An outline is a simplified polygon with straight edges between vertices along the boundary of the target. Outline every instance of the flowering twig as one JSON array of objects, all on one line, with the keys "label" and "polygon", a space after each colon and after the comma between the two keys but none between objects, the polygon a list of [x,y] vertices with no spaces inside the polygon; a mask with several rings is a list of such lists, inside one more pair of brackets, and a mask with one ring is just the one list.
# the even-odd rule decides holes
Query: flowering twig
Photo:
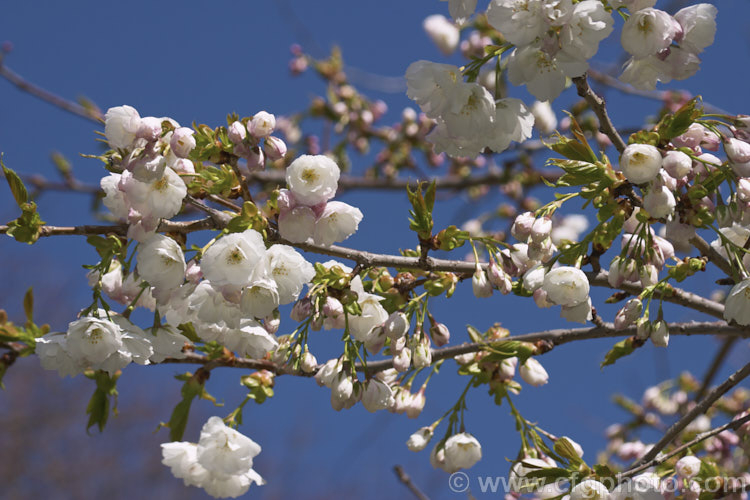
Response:
[{"label": "flowering twig", "polygon": [[[474,273],[476,266],[473,262],[438,259],[429,256],[425,259],[367,252],[334,245],[322,246],[303,243],[293,243],[280,239],[279,242],[293,246],[305,251],[353,261],[363,267],[389,267],[399,269],[452,272],[458,274],[469,276]],[[162,221],[158,229],[162,232],[174,232],[185,233],[208,229],[223,229],[232,216],[208,206],[202,202],[191,197],[186,197],[187,203],[209,214],[207,218],[186,222]],[[724,305],[690,292],[674,287],[669,287],[670,293],[666,294],[657,290],[654,296],[668,302],[675,303],[718,318],[723,319]],[[127,235],[127,224],[118,225],[88,225],[67,227],[47,226],[40,226],[40,236],[110,234]],[[586,273],[591,285],[623,290],[634,295],[640,294],[643,290],[639,285],[625,282],[618,287],[612,287],[608,282],[605,270],[598,273]],[[0,234],[7,232],[9,226],[0,224]],[[481,268],[486,268],[487,264],[481,264]]]},{"label": "flowering twig", "polygon": [[[636,326],[617,331],[611,323],[606,323],[603,327],[563,329],[555,329],[512,336],[502,339],[479,343],[469,343],[432,350],[432,361],[436,362],[440,360],[453,358],[459,355],[479,352],[499,342],[511,340],[525,342],[548,341],[554,346],[576,341],[600,338],[631,336],[636,334]],[[720,322],[669,323],[670,335],[728,335],[745,338],[750,337],[750,329],[743,329]],[[289,375],[309,377],[315,374],[294,370],[290,367],[273,363],[267,360],[255,360],[239,357],[234,357],[220,360],[220,366],[268,370],[277,375]],[[202,364],[208,362],[208,358],[198,353],[188,352],[185,358],[167,358],[162,363]],[[367,362],[367,372],[371,374],[391,368],[393,364],[392,359]],[[365,371],[364,366],[358,363],[355,367],[357,371]]]},{"label": "flowering twig", "polygon": [[750,374],[750,362],[734,373],[719,386],[712,391],[689,411],[689,412],[672,425],[657,443],[639,460],[632,467],[640,466],[654,459],[659,453],[663,449],[675,439],[679,433],[697,417],[707,411],[713,404],[717,400]]},{"label": "flowering twig", "polygon": [[575,83],[579,96],[585,99],[598,118],[600,126],[600,131],[606,135],[612,142],[615,148],[621,153],[625,150],[626,145],[614,126],[607,112],[605,101],[590,88],[586,73],[582,76],[573,78],[573,82]]},{"label": "flowering twig", "polygon": [[662,455],[643,464],[632,468],[617,475],[618,481],[631,477],[645,470],[660,464],[672,457],[677,455],[701,442],[726,430],[734,430],[750,420],[750,413],[740,418],[729,422],[721,426],[697,435],[694,439],[676,448],[670,452]]},{"label": "flowering twig", "polygon": [[[653,297],[669,302],[676,303],[718,318],[723,320],[724,310],[724,306],[719,303],[690,292],[675,287],[669,286],[670,293],[666,294],[657,290]],[[618,287],[612,287],[607,280],[608,273],[603,270],[596,274],[592,273],[587,273],[588,278],[591,285],[623,290],[634,295],[638,295],[644,290],[641,286],[636,284],[627,282],[623,283]]]}]

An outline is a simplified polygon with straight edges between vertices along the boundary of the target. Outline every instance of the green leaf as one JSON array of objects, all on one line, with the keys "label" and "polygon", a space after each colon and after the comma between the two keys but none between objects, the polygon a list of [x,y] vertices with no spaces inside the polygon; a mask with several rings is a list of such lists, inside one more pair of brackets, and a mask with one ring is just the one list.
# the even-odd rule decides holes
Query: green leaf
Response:
[{"label": "green leaf", "polygon": [[[568,478],[571,472],[566,469],[553,467],[548,468],[540,468],[526,472],[523,477],[527,479],[550,479],[555,480],[557,479]],[[523,462],[524,467],[531,468],[531,464],[527,465]]]},{"label": "green leaf", "polygon": [[186,380],[181,390],[182,400],[175,407],[166,426],[170,428],[170,440],[175,441],[181,441],[188,421],[189,413],[193,400],[197,397],[203,399],[207,399],[215,403],[215,399],[205,391],[204,383],[207,378],[206,373],[200,369],[194,374],[186,373],[175,377],[181,380]]},{"label": "green leaf", "polygon": [[577,466],[583,463],[581,459],[573,446],[567,438],[563,437],[556,440],[553,447],[554,451],[559,455],[564,458],[568,459],[569,462]]},{"label": "green leaf", "polygon": [[566,172],[557,181],[557,187],[582,186],[589,185],[593,183],[599,183],[598,190],[602,190],[615,182],[609,176],[606,168],[604,164],[598,162],[594,163],[576,160],[550,159],[547,164],[559,167]]},{"label": "green leaf", "polygon": [[32,244],[37,241],[41,232],[41,228],[45,223],[40,217],[36,209],[36,204],[32,202],[21,204],[22,215],[17,219],[8,223],[8,229],[6,233],[18,241],[24,243]]},{"label": "green leaf", "polygon": [[23,302],[23,306],[25,314],[27,321],[27,325],[33,324],[33,309],[34,305],[33,290],[31,286],[27,291],[24,296]]},{"label": "green leaf", "polygon": [[574,139],[567,138],[558,133],[555,137],[557,142],[547,146],[551,149],[571,160],[592,163],[596,163],[598,158],[589,145],[583,131],[573,116],[569,114],[571,121],[571,131],[574,135]]},{"label": "green leaf", "polygon": [[691,124],[701,117],[703,113],[702,100],[701,96],[696,96],[685,104],[678,110],[674,113],[665,115],[656,126],[661,141],[665,143],[687,131]]},{"label": "green leaf", "polygon": [[420,183],[413,191],[407,184],[407,195],[412,206],[410,224],[410,229],[416,232],[421,240],[428,240],[432,235],[433,221],[432,214],[435,198],[435,181],[432,181],[427,187],[423,196],[423,183]]},{"label": "green leaf", "polygon": [[2,168],[7,182],[18,206],[21,207],[28,201],[28,193],[22,181],[15,171],[6,167],[2,161],[0,156],[0,165]]},{"label": "green leaf", "polygon": [[599,367],[602,367],[614,364],[617,360],[630,354],[634,351],[636,347],[634,344],[634,337],[629,337],[615,344],[611,350],[606,354],[604,360]]},{"label": "green leaf", "polygon": [[472,341],[476,343],[480,343],[484,342],[484,339],[482,333],[480,333],[477,329],[470,325],[467,325],[467,330],[470,337]]},{"label": "green leaf", "polygon": [[108,420],[111,404],[110,399],[115,402],[114,408],[116,412],[116,399],[117,395],[116,384],[119,375],[110,376],[108,373],[100,370],[86,375],[96,381],[96,388],[86,408],[86,413],[89,417],[86,428],[87,432],[92,426],[96,425],[101,433],[103,430]]},{"label": "green leaf", "polygon": [[470,237],[469,232],[460,230],[454,225],[452,225],[437,234],[436,239],[437,244],[440,250],[449,251],[462,246]]}]

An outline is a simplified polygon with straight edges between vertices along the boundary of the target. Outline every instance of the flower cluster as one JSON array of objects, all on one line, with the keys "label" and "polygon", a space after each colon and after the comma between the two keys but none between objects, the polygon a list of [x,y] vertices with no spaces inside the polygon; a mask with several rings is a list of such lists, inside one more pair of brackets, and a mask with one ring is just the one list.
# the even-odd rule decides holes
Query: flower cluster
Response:
[{"label": "flower cluster", "polygon": [[426,139],[433,144],[436,152],[444,152],[454,157],[475,157],[487,148],[499,153],[508,148],[512,141],[521,142],[530,137],[534,120],[531,114],[520,100],[511,98],[500,99],[496,101],[486,88],[475,82],[465,82],[458,67],[421,60],[411,64],[406,72],[407,88],[407,95],[416,102],[427,116],[438,122]]},{"label": "flower cluster", "polygon": [[194,164],[187,158],[196,144],[191,128],[183,127],[170,118],[140,117],[138,111],[129,106],[109,108],[105,116],[105,134],[108,144],[118,151],[111,157],[122,171],[103,178],[100,183],[105,195],[103,202],[116,218],[129,222],[128,237],[141,241],[154,233],[161,219],[173,217],[180,211],[187,189],[181,176],[195,173]]},{"label": "flower cluster", "polygon": [[343,241],[355,233],[362,218],[362,212],[357,208],[342,202],[330,201],[336,194],[340,172],[339,168],[334,161],[323,155],[303,155],[292,162],[286,170],[286,180],[288,189],[281,190],[278,200],[279,212],[278,226],[281,236],[292,243],[302,243],[310,241],[318,245],[329,246],[334,243]]},{"label": "flower cluster", "polygon": [[586,0],[576,3],[569,0],[492,0],[487,11],[488,22],[516,47],[508,59],[507,68],[509,81],[515,85],[525,84],[530,93],[543,102],[554,100],[564,90],[566,79],[581,76],[588,70],[587,60],[595,55],[600,41],[607,37],[613,30],[613,18],[605,9],[603,3],[597,0]]},{"label": "flower cluster", "polygon": [[227,129],[227,137],[233,145],[233,154],[245,159],[248,170],[252,171],[264,169],[267,160],[275,161],[283,158],[287,152],[287,147],[284,141],[278,137],[272,135],[282,124],[282,119],[278,123],[274,115],[265,111],[261,111],[249,118],[232,122]]},{"label": "flower cluster", "polygon": [[[262,236],[251,228],[241,233],[228,234],[213,242],[204,253],[199,264],[194,264],[190,272],[190,280],[184,284],[184,272],[169,290],[169,300],[163,309],[168,323],[176,325],[191,322],[200,338],[206,341],[217,341],[244,356],[260,358],[279,345],[273,334],[280,325],[273,311],[280,305],[289,304],[298,298],[304,286],[315,274],[313,267],[300,253],[287,245],[275,244],[266,249]],[[145,248],[140,250],[138,257],[139,271],[143,262],[157,262],[166,258],[157,251],[144,255]]]},{"label": "flower cluster", "polygon": [[395,369],[385,370],[377,373],[375,377],[362,382],[347,368],[342,359],[330,359],[315,373],[315,379],[319,386],[331,389],[331,404],[334,410],[349,409],[359,402],[370,412],[375,412],[381,410],[387,410],[393,413],[406,413],[409,418],[416,418],[421,412],[426,402],[426,383],[416,393],[412,393],[410,384],[401,385],[399,379],[399,372]]},{"label": "flower cluster", "polygon": [[162,463],[170,468],[173,475],[183,480],[186,486],[194,486],[202,488],[213,498],[235,498],[245,494],[253,483],[262,485],[266,482],[253,468],[253,460],[261,451],[261,447],[251,439],[224,424],[221,418],[215,416],[208,419],[201,430],[199,443],[183,442],[173,442],[162,444]]},{"label": "flower cluster", "polygon": [[666,83],[673,79],[682,80],[694,75],[699,68],[700,62],[698,55],[707,47],[713,43],[716,27],[715,19],[717,10],[713,5],[704,3],[690,6],[682,9],[672,16],[665,12],[654,8],[655,0],[642,2],[627,2],[620,0],[612,3],[626,4],[632,12],[623,27],[621,37],[622,46],[632,56],[625,65],[621,80],[630,84],[637,88],[653,90],[658,81]]},{"label": "flower cluster", "polygon": [[102,370],[112,375],[132,362],[144,365],[152,362],[157,363],[168,357],[177,358],[184,358],[183,347],[191,342],[174,328],[166,326],[144,331],[125,318],[112,312],[98,310],[97,316],[86,316],[70,323],[66,333],[49,333],[37,339],[36,352],[43,368],[50,370],[57,370],[60,376],[75,376],[87,369]]}]

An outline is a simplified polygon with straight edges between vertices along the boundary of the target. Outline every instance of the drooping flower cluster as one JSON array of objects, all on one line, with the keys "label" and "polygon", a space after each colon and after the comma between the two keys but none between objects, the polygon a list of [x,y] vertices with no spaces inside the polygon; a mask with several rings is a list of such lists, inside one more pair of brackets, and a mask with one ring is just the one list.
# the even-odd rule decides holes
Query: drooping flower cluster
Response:
[{"label": "drooping flower cluster", "polygon": [[[289,304],[298,298],[305,284],[311,280],[315,273],[312,266],[299,252],[286,245],[275,244],[266,249],[261,234],[251,228],[243,232],[225,235],[217,240],[205,251],[199,265],[194,265],[191,271],[194,279],[184,284],[184,271],[179,283],[169,289],[169,300],[165,307],[165,313],[168,323],[177,325],[191,321],[197,333],[204,341],[217,341],[244,356],[260,358],[279,344],[273,335],[278,327],[278,321],[274,317],[274,310],[280,305]],[[142,257],[142,249],[138,260],[156,260],[165,258],[157,253]],[[258,320],[264,320],[263,326]]]},{"label": "drooping flower cluster", "polygon": [[455,157],[475,157],[487,148],[497,152],[505,151],[512,141],[521,142],[530,137],[534,120],[531,114],[520,100],[511,98],[495,100],[486,88],[475,82],[465,82],[459,68],[451,65],[434,63],[422,60],[412,63],[406,71],[407,95],[416,102],[428,117],[436,120],[437,124],[427,137],[428,142],[433,143],[436,152],[443,152]]},{"label": "drooping flower cluster", "polygon": [[278,198],[279,212],[279,230],[283,238],[294,243],[312,242],[319,245],[327,246],[343,241],[355,233],[362,218],[362,212],[357,208],[339,201],[330,201],[336,194],[340,172],[338,165],[331,159],[323,155],[303,155],[292,162],[286,170],[287,189],[282,190]]},{"label": "drooping flower cluster", "polygon": [[225,425],[221,418],[215,416],[208,419],[201,431],[198,443],[184,442],[172,442],[162,444],[162,463],[170,468],[173,475],[183,480],[186,486],[195,486],[203,489],[214,498],[236,498],[246,493],[252,484],[262,485],[266,482],[253,468],[253,460],[261,451],[261,447],[251,439],[236,430]]},{"label": "drooping flower cluster", "polygon": [[109,312],[109,318],[104,310],[98,310],[98,317],[86,316],[70,323],[67,332],[48,333],[37,340],[36,353],[39,357],[41,365],[47,370],[57,370],[60,376],[74,376],[88,369],[103,370],[112,375],[132,362],[143,365],[161,361],[167,357],[180,358],[185,356],[182,350],[189,340],[172,327],[152,328],[146,331],[141,329],[122,316]]},{"label": "drooping flower cluster", "polygon": [[105,116],[105,135],[110,146],[117,151],[116,160],[122,173],[112,173],[101,180],[101,186],[105,194],[104,203],[116,218],[129,222],[128,237],[142,241],[155,231],[161,219],[172,217],[180,211],[187,189],[180,175],[196,173],[194,167],[188,157],[196,143],[191,128],[183,127],[170,118],[141,117],[135,109],[129,106],[119,106],[108,110]]},{"label": "drooping flower cluster", "polygon": [[526,85],[529,92],[541,101],[552,101],[561,93],[565,86],[566,77],[571,78],[581,76],[588,70],[588,60],[597,53],[599,42],[611,34],[613,27],[613,18],[605,9],[603,3],[597,0],[586,0],[576,3],[569,0],[492,0],[487,11],[488,22],[516,47],[508,59],[508,80],[515,85]]},{"label": "drooping flower cluster", "polygon": [[700,64],[699,54],[707,47],[713,43],[716,27],[715,19],[717,10],[713,5],[705,3],[693,5],[682,9],[672,16],[663,11],[653,8],[656,0],[641,2],[630,2],[631,14],[623,26],[621,41],[623,48],[632,56],[626,64],[620,79],[638,88],[653,90],[658,82],[667,83],[673,79],[680,80],[686,79],[696,73]]}]

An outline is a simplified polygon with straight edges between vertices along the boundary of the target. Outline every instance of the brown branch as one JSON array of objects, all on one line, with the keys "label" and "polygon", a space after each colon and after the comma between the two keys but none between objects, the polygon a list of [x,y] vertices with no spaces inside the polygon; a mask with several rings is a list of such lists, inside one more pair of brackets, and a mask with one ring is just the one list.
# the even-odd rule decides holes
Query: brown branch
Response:
[{"label": "brown branch", "polygon": [[4,78],[21,90],[53,105],[61,109],[100,124],[103,120],[103,116],[99,110],[83,106],[79,104],[61,97],[51,92],[28,81],[2,63],[0,58],[0,77]]},{"label": "brown branch", "polygon": [[733,277],[737,276],[737,272],[733,272],[730,262],[726,260],[723,256],[716,251],[716,249],[709,244],[702,238],[696,234],[689,241],[701,254],[706,257],[728,276]]},{"label": "brown branch", "polygon": [[[598,326],[587,328],[561,329],[555,329],[538,332],[516,335],[485,343],[471,343],[432,350],[432,362],[452,358],[459,355],[478,352],[486,348],[504,341],[512,341],[531,342],[546,341],[555,346],[582,340],[602,338],[632,336],[636,334],[636,326],[617,331],[611,323],[604,323],[603,327]],[[668,325],[670,335],[729,335],[745,338],[750,337],[750,328],[744,329],[729,325],[724,322],[692,322],[690,323],[674,323]],[[393,366],[392,359],[386,359],[367,363],[367,372],[372,373],[388,369]],[[356,367],[358,371],[364,371],[364,367],[357,363]]]},{"label": "brown branch", "polygon": [[708,410],[713,404],[717,400],[750,374],[750,362],[734,373],[724,382],[710,393],[697,404],[685,415],[672,425],[662,437],[642,458],[631,466],[635,467],[643,465],[657,457],[660,451],[672,442],[686,426],[690,424],[694,419]]},{"label": "brown branch", "polygon": [[[690,292],[671,286],[667,294],[657,291],[654,296],[665,301],[675,303],[718,318],[723,320],[724,306],[719,303]],[[591,285],[623,290],[634,295],[639,295],[643,290],[642,286],[632,283],[626,282],[617,287],[612,287],[607,280],[608,273],[601,270],[598,274],[591,273],[587,273],[588,278]]]},{"label": "brown branch", "polygon": [[[549,342],[554,346],[582,340],[601,338],[631,336],[637,332],[635,327],[616,331],[611,323],[607,323],[602,327],[563,329],[555,329],[512,336],[503,339],[485,343],[469,343],[432,350],[432,362],[453,358],[459,355],[478,352],[504,341],[536,342],[542,340]],[[743,329],[720,322],[703,322],[699,323],[674,323],[669,325],[670,335],[730,335],[743,338],[750,337],[750,329]],[[239,357],[235,357],[221,361],[220,366],[268,370],[277,375],[290,375],[308,377],[313,375],[265,360],[255,360]],[[370,374],[388,369],[393,366],[392,359],[384,359],[367,363],[367,370],[360,362],[355,365],[356,370]],[[202,364],[208,362],[208,357],[195,353],[188,353],[184,359],[167,358],[162,363],[175,363]]]},{"label": "brown branch", "polygon": [[[403,191],[407,187],[414,188],[421,182],[433,180],[425,179],[412,180],[400,178],[370,178],[345,175],[340,177],[338,184],[339,189],[344,190],[371,189]],[[454,176],[439,177],[435,178],[437,190],[461,190],[477,186],[496,185],[506,183],[511,177],[508,173],[495,169],[490,169],[483,175],[462,177]],[[267,183],[281,185],[285,184],[285,172],[281,170],[262,171],[250,172],[247,177],[248,181],[253,181],[257,183]],[[535,173],[540,177],[550,182],[556,182],[562,174],[556,171],[539,171]]]},{"label": "brown branch", "polygon": [[660,464],[705,440],[726,430],[734,430],[750,420],[750,414],[749,414],[721,426],[697,435],[694,439],[676,448],[667,454],[661,456],[617,475],[618,481],[631,477],[645,470]]},{"label": "brown branch", "polygon": [[600,126],[599,130],[603,133],[610,139],[617,150],[621,153],[625,150],[626,145],[614,126],[606,110],[606,104],[603,98],[598,95],[590,88],[586,73],[582,76],[576,77],[572,79],[576,86],[579,96],[585,99],[598,118]]},{"label": "brown branch", "polygon": [[[128,225],[124,224],[101,225],[61,226],[51,226],[47,225],[41,226],[39,236],[44,237],[66,235],[89,235],[112,234],[123,236],[127,235]],[[186,233],[217,228],[216,224],[210,216],[205,218],[191,221],[178,222],[165,220],[160,223],[157,230],[160,232],[165,232]],[[0,234],[6,233],[8,229],[8,225],[0,225]]]},{"label": "brown branch", "polygon": [[399,481],[406,486],[413,495],[419,500],[430,500],[412,481],[409,475],[404,471],[403,467],[399,465],[394,465],[394,471]]},{"label": "brown branch", "polygon": [[[472,262],[438,259],[431,257],[422,258],[372,253],[333,245],[328,247],[302,243],[293,243],[278,238],[279,242],[290,245],[305,251],[353,261],[362,267],[389,267],[399,269],[451,272],[467,276],[473,274],[476,265]],[[186,222],[163,221],[157,229],[161,232],[179,232],[184,233],[208,229],[223,229],[232,217],[230,214],[210,207],[200,201],[188,196],[185,203],[209,214],[209,218]],[[669,286],[669,293],[655,292],[655,297],[665,301],[675,303],[718,318],[723,320],[724,306],[701,296],[675,287]],[[91,225],[68,227],[42,226],[40,236],[67,235],[114,234],[125,235],[128,227],[124,224],[108,226]],[[609,286],[605,270],[598,273],[588,272],[587,276],[591,285],[623,290],[634,295],[640,294],[643,290],[639,285],[626,282],[616,288]],[[8,225],[0,225],[0,233],[7,233]],[[480,266],[486,267],[487,263]]]}]

